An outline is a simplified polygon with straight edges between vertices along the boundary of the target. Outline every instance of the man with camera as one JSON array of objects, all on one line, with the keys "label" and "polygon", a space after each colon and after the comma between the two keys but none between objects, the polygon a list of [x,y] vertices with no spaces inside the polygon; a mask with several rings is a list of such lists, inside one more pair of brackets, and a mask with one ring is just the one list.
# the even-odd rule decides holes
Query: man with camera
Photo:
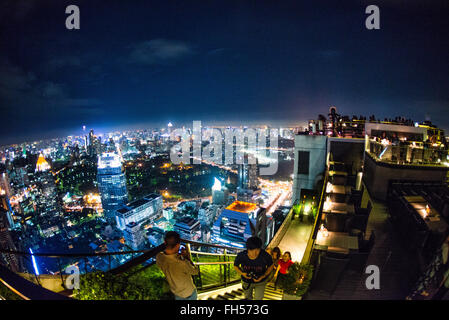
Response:
[{"label": "man with camera", "polygon": [[238,254],[234,262],[234,269],[241,275],[242,285],[246,300],[262,300],[264,296],[265,287],[268,281],[270,274],[274,267],[272,257],[262,247],[262,240],[257,237],[249,237],[246,242],[246,250]]},{"label": "man with camera", "polygon": [[165,275],[171,291],[175,296],[175,300],[197,300],[197,291],[192,279],[192,275],[198,274],[198,269],[190,259],[190,253],[187,248],[183,247],[181,249],[180,236],[177,232],[170,231],[166,233],[164,240],[166,247],[164,251],[157,254],[156,257],[156,263]]}]

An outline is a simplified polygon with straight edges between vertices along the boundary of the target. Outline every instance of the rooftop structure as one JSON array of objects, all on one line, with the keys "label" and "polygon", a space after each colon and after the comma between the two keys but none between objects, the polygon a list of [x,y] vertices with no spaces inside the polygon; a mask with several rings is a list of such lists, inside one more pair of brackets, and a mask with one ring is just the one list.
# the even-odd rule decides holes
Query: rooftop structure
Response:
[{"label": "rooftop structure", "polygon": [[234,211],[244,213],[250,214],[254,212],[258,207],[256,204],[252,203],[245,202],[241,201],[235,201],[227,207],[226,206],[226,210]]},{"label": "rooftop structure", "polygon": [[[224,209],[213,225],[213,234],[212,239],[219,243],[240,247],[244,247],[244,242],[250,237],[259,233],[258,226],[260,226],[259,220],[262,220],[266,222],[266,217],[265,210],[259,208],[256,204],[240,201],[236,201]],[[264,242],[264,235],[263,233],[261,237]],[[261,230],[265,232],[266,237],[266,230]]]}]

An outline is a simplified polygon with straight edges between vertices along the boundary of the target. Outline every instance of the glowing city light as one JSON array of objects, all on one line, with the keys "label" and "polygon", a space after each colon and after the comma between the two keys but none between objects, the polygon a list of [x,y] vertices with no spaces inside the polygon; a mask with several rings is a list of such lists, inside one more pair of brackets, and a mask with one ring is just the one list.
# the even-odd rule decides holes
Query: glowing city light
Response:
[{"label": "glowing city light", "polygon": [[42,153],[40,153],[38,159],[38,160],[36,164],[36,172],[41,172],[46,171],[50,169],[50,166],[44,157]]},{"label": "glowing city light", "polygon": [[39,276],[39,272],[35,258],[33,254],[33,252],[31,248],[29,248],[29,250],[31,254],[32,262],[35,273],[35,275]]},{"label": "glowing city light", "polygon": [[220,180],[215,177],[214,178],[214,183],[212,187],[212,191],[220,191],[222,189],[222,185]]}]

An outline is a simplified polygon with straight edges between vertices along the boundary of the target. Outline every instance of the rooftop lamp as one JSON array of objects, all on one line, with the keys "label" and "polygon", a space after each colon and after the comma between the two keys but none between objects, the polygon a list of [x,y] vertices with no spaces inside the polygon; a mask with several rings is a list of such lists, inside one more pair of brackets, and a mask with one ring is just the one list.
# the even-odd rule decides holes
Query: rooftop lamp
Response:
[{"label": "rooftop lamp", "polygon": [[324,226],[324,224],[321,224],[320,229],[320,231],[319,229],[321,235],[325,237],[328,237],[329,235],[328,231]]},{"label": "rooftop lamp", "polygon": [[330,209],[331,201],[330,202],[330,198],[328,195],[326,198],[326,201],[324,202],[323,209],[326,211]]}]

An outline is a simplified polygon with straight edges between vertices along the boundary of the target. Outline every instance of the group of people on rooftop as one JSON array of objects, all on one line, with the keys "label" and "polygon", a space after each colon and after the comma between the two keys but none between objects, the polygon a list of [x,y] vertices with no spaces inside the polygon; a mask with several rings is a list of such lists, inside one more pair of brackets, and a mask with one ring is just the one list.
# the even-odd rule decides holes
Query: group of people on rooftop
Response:
[{"label": "group of people on rooftop", "polygon": [[[289,267],[293,264],[290,252],[286,251],[282,256],[281,250],[277,247],[267,251],[263,249],[263,243],[261,239],[257,237],[249,237],[246,242],[246,250],[239,252],[234,261],[234,266],[235,270],[241,277],[242,289],[247,300],[262,300],[264,296],[265,288],[268,282],[273,282],[276,290],[279,282],[288,272]],[[164,237],[165,250],[157,254],[156,259],[156,263],[165,275],[171,291],[174,295],[176,300],[198,300],[198,295],[197,290],[193,281],[192,276],[197,275],[199,271],[198,267],[192,262],[188,248],[181,246],[181,239],[179,233],[172,231],[168,231]]]}]

